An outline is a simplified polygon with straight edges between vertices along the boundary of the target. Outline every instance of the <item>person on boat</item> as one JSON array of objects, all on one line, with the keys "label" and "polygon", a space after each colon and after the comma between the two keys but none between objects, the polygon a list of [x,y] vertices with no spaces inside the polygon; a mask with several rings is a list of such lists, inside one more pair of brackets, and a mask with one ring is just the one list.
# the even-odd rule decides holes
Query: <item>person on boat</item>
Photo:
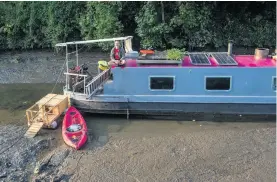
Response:
[{"label": "person on boat", "polygon": [[120,66],[125,64],[125,53],[124,49],[120,46],[120,42],[119,41],[115,41],[114,47],[112,49],[110,55],[110,59],[111,59],[108,64],[110,65],[108,66]]}]

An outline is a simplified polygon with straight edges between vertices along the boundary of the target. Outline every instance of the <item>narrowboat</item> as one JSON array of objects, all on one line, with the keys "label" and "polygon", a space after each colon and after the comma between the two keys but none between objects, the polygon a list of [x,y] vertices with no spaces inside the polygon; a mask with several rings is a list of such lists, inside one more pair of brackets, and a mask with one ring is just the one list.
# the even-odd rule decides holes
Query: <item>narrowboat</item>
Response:
[{"label": "narrowboat", "polygon": [[[182,59],[178,60],[169,60],[165,57],[155,56],[155,51],[148,51],[152,55],[147,55],[147,51],[140,55],[139,52],[132,49],[132,36],[114,38],[60,43],[55,46],[60,47],[65,47],[66,51],[66,60],[67,66],[65,74],[66,78],[64,93],[70,97],[71,104],[83,112],[114,114],[130,114],[155,115],[168,114],[170,115],[192,113],[229,114],[257,114],[276,115],[276,56],[269,54],[269,50],[264,48],[256,48],[254,55],[236,55],[232,53],[233,44],[229,42],[227,52],[185,52]],[[93,75],[88,72],[86,64],[78,65],[78,46],[85,44],[93,44],[101,42],[115,41],[117,40],[122,42],[126,53],[125,57],[126,63],[124,67],[106,67],[100,64],[99,67],[98,75]],[[69,46],[76,46],[76,62],[75,67],[69,68],[68,64]]]}]

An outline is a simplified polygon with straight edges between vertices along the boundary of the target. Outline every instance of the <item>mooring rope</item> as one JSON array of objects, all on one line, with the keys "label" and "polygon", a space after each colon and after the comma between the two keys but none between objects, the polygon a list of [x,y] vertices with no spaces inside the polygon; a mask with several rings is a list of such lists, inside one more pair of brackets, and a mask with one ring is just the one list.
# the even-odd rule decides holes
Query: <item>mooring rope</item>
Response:
[{"label": "mooring rope", "polygon": [[63,64],[60,72],[55,84],[51,92],[52,94],[57,84],[64,69],[64,68],[66,61],[66,59]]}]

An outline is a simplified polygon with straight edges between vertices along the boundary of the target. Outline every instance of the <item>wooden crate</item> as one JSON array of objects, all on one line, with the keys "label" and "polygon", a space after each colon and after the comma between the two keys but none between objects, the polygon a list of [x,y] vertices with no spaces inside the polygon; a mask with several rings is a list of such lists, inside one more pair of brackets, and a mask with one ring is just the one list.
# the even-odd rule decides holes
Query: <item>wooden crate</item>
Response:
[{"label": "wooden crate", "polygon": [[32,106],[28,109],[26,110],[26,114],[29,127],[32,123],[37,122],[42,122],[44,123],[44,127],[50,127],[53,121],[54,121],[67,109],[69,104],[68,100],[68,96],[64,95],[52,94],[47,94],[47,95],[38,101]]}]

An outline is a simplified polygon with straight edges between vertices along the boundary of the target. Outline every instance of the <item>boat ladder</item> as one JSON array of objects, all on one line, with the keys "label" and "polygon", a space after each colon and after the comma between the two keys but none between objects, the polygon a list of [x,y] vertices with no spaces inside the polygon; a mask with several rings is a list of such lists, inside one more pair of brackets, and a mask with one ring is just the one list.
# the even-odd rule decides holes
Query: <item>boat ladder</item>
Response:
[{"label": "boat ladder", "polygon": [[100,73],[89,82],[85,87],[85,93],[87,96],[87,98],[89,98],[97,93],[97,92],[110,77],[111,71],[111,69],[107,69]]},{"label": "boat ladder", "polygon": [[28,130],[26,132],[24,136],[28,138],[32,138],[37,135],[37,134],[43,126],[44,123],[42,122],[36,122],[32,123]]}]

